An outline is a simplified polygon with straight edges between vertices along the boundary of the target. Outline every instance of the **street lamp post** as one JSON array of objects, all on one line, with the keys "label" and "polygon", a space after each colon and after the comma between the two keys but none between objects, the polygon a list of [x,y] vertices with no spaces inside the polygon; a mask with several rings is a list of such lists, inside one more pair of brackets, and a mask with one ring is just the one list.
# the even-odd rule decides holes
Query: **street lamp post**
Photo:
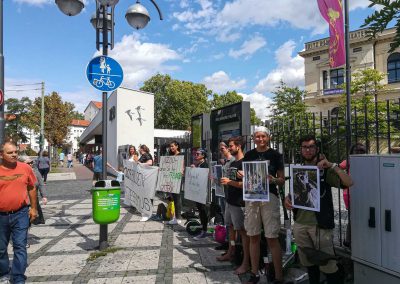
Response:
[{"label": "street lamp post", "polygon": [[5,102],[4,95],[4,66],[3,45],[3,0],[0,0],[0,96],[2,96],[0,99],[0,144],[4,143],[5,133],[5,129],[4,110],[4,100]]},{"label": "street lamp post", "polygon": [[[109,44],[112,50],[114,46],[114,9],[119,0],[96,0],[96,12],[90,21],[96,30],[96,49],[99,50],[102,44],[102,54],[107,57],[108,53]],[[128,8],[125,17],[131,26],[137,29],[141,29],[145,27],[151,19],[146,8],[140,4],[140,0],[137,0],[137,3]],[[107,97],[107,92],[102,92],[102,148],[103,154],[102,163],[103,171],[102,173],[103,179],[107,179]],[[84,7],[84,3],[83,0],[55,0],[55,2],[61,11],[68,16],[73,16],[79,14]],[[107,225],[100,225],[99,249],[103,249],[108,247],[107,238]],[[163,19],[161,11],[154,0],[150,0],[157,10],[161,21]],[[108,37],[109,31],[110,33],[111,41],[109,42]],[[101,34],[102,39],[100,42],[100,35]]]}]

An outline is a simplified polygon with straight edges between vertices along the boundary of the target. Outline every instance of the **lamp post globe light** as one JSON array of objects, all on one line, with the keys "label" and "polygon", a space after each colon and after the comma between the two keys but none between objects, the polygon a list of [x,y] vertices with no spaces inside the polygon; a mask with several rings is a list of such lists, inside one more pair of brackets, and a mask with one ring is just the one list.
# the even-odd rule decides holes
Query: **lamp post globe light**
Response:
[{"label": "lamp post globe light", "polygon": [[[114,14],[115,6],[120,0],[96,0],[96,11],[92,16],[90,20],[91,23],[96,30],[96,49],[100,51],[100,44],[102,47],[102,54],[107,57],[108,51],[108,47],[113,50],[114,44]],[[130,7],[126,13],[126,18],[129,24],[137,29],[144,28],[150,20],[149,14],[146,8],[140,4],[140,0],[137,0],[136,4]],[[102,92],[102,150],[103,154],[102,161],[103,170],[102,175],[102,179],[107,179],[107,97],[107,92]],[[55,0],[55,2],[61,11],[68,16],[74,16],[80,13],[84,7],[84,3],[83,0]],[[100,225],[99,248],[104,249],[108,247],[107,238],[107,225]],[[157,10],[161,21],[162,19],[162,14],[157,4],[154,0],[150,0]],[[110,35],[110,42],[109,39],[109,33]]]}]

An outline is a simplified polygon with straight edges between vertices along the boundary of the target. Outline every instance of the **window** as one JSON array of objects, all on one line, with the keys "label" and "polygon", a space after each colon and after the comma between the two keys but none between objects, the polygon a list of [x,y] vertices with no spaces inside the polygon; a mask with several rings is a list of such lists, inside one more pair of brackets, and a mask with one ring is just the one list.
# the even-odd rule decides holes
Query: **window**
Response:
[{"label": "window", "polygon": [[362,51],[362,47],[358,47],[353,49],[353,53],[354,53]]},{"label": "window", "polygon": [[330,87],[331,89],[336,88],[340,87],[338,86],[344,83],[344,70],[342,67],[341,69],[337,69],[333,70],[330,71]]},{"label": "window", "polygon": [[400,53],[393,53],[388,57],[387,62],[387,63],[388,83],[392,83],[399,82],[400,80]]},{"label": "window", "polygon": [[324,70],[326,71],[323,71],[323,88],[324,90],[329,88],[328,85],[328,71]]},{"label": "window", "polygon": [[311,59],[314,61],[320,60],[320,56],[316,56]]}]

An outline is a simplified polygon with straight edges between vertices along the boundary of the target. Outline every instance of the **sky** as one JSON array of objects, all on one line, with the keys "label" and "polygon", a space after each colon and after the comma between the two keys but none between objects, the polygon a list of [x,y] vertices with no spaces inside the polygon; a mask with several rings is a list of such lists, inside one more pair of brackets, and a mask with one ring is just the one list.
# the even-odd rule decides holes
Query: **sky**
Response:
[{"label": "sky", "polygon": [[[139,89],[146,80],[158,73],[168,74],[175,79],[205,84],[208,88],[219,94],[235,90],[255,109],[258,117],[264,120],[268,114],[267,108],[273,96],[272,92],[282,80],[290,86],[304,87],[304,61],[297,53],[304,49],[304,43],[328,37],[328,25],[320,14],[316,0],[156,0],[163,14],[164,20],[160,21],[156,9],[149,0],[140,1],[150,12],[151,21],[145,28],[137,31],[128,24],[125,18],[125,11],[137,0],[120,0],[115,9],[115,47],[108,54],[120,63],[124,71],[123,87]],[[80,14],[70,17],[63,14],[53,0],[4,0],[3,14],[4,26],[5,87],[5,98],[27,96],[32,99],[42,94],[35,83],[45,82],[45,93],[58,92],[65,101],[72,102],[78,111],[83,112],[90,101],[101,101],[101,93],[90,85],[85,74],[87,64],[93,57],[99,55],[95,46],[95,31],[89,21],[95,10],[95,0],[84,0],[85,8]],[[367,0],[350,0],[350,30],[358,29],[366,17],[373,12]]]}]

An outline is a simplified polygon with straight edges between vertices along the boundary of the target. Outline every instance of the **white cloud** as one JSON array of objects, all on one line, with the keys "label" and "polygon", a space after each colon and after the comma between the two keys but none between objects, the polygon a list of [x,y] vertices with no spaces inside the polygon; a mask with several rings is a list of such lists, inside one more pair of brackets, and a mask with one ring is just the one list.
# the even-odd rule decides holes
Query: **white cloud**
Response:
[{"label": "white cloud", "polygon": [[[110,52],[110,56],[112,57],[120,63],[124,71],[124,77],[123,86],[131,88],[138,88],[139,85],[156,73],[164,73],[179,69],[176,65],[171,65],[167,64],[168,61],[181,60],[181,56],[175,51],[171,49],[165,44],[149,43],[141,42],[139,35],[136,34],[124,35],[120,42],[116,43],[114,49]],[[100,53],[96,53],[96,55],[100,55]]]},{"label": "white cloud", "polygon": [[264,38],[258,35],[253,36],[251,39],[244,42],[241,46],[239,50],[235,50],[231,49],[230,48],[229,55],[234,58],[238,58],[244,56],[246,60],[247,59],[251,57],[255,52],[266,45],[266,42]]},{"label": "white cloud", "polygon": [[245,87],[246,81],[245,79],[237,80],[238,81],[232,80],[230,79],[228,74],[227,74],[223,71],[219,71],[214,73],[210,76],[208,76],[203,79],[203,83],[207,86],[207,88],[219,94],[222,94],[228,91],[231,91],[240,89]]},{"label": "white cloud", "polygon": [[282,79],[285,83],[290,86],[304,86],[304,59],[297,54],[292,57],[296,45],[294,41],[290,40],[286,42],[275,51],[275,58],[277,63],[277,67],[269,73],[266,77],[259,81],[255,88],[255,92],[264,93],[273,91],[279,84]]},{"label": "white cloud", "polygon": [[249,94],[239,93],[243,98],[244,101],[249,101],[250,103],[250,107],[254,108],[255,111],[257,116],[258,117],[262,120],[264,120],[271,114],[269,108],[268,110],[268,106],[272,103],[272,99],[263,95],[263,94],[256,92]]}]

